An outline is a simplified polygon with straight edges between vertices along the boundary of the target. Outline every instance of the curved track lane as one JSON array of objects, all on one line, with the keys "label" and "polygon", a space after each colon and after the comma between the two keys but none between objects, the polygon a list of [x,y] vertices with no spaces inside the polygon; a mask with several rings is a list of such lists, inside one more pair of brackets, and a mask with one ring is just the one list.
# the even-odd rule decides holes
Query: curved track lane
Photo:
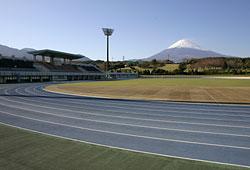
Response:
[{"label": "curved track lane", "polygon": [[42,89],[46,84],[37,83],[39,84],[22,84],[0,85],[0,122],[11,125],[44,133],[102,145],[157,154],[162,155],[209,161],[232,164],[244,166],[250,166],[250,106],[234,105],[197,104],[166,102],[121,100],[105,99],[86,97],[81,97],[47,92]]}]

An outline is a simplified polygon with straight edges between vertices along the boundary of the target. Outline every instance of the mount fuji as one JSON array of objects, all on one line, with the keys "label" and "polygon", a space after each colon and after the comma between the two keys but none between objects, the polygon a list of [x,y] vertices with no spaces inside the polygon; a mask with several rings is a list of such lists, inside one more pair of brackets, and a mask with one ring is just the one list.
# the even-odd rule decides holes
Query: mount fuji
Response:
[{"label": "mount fuji", "polygon": [[225,57],[227,56],[216,52],[205,49],[202,48],[202,47],[195,43],[191,41],[186,39],[183,39],[176,42],[170,46],[166,49],[150,57],[141,60],[148,61],[150,61],[154,59],[159,60],[170,60],[176,62],[181,62],[186,59],[197,58],[216,57]]}]

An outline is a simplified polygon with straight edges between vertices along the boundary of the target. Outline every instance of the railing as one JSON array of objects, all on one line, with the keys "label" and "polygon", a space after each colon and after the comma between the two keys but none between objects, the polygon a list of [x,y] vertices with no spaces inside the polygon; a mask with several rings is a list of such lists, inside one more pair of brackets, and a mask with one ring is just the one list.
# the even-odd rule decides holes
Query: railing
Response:
[{"label": "railing", "polygon": [[139,75],[139,78],[202,78],[206,76],[198,75]]},{"label": "railing", "polygon": [[[104,76],[107,74],[100,72],[102,73],[87,73],[65,72],[43,72],[25,71],[4,71],[0,70],[0,76],[82,76],[87,75],[100,76]],[[128,76],[139,76],[135,73],[110,73],[110,75]]]}]

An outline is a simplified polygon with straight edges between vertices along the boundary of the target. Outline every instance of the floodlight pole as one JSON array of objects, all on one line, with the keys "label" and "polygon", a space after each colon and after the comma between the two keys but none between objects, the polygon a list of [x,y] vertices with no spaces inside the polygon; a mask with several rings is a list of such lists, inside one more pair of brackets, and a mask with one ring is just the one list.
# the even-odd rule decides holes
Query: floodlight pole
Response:
[{"label": "floodlight pole", "polygon": [[106,68],[106,72],[108,75],[109,63],[109,35],[107,35],[107,59]]},{"label": "floodlight pole", "polygon": [[107,35],[107,57],[106,70],[105,69],[106,73],[106,77],[108,77],[109,63],[109,36],[111,36],[114,30],[109,28],[102,28],[102,29],[104,33],[106,37]]}]

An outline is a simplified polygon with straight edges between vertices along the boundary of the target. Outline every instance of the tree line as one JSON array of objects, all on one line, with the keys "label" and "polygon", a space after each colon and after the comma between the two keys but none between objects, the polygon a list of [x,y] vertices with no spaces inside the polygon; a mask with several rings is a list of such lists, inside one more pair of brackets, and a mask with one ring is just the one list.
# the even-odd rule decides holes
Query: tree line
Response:
[{"label": "tree line", "polygon": [[[161,68],[164,66],[170,64],[176,64],[172,61],[168,60],[160,61],[156,60],[148,61],[140,61],[142,60],[134,61],[119,61],[111,62],[109,70],[112,72],[135,72],[142,75],[175,75],[179,74],[194,75],[201,75],[224,74],[250,74],[250,58],[226,57],[210,57],[206,58],[194,59],[189,59],[177,64],[180,65],[176,69],[172,70],[168,70]],[[105,62],[98,60],[96,61],[91,61],[91,63],[96,65],[101,69],[105,70]]]}]

